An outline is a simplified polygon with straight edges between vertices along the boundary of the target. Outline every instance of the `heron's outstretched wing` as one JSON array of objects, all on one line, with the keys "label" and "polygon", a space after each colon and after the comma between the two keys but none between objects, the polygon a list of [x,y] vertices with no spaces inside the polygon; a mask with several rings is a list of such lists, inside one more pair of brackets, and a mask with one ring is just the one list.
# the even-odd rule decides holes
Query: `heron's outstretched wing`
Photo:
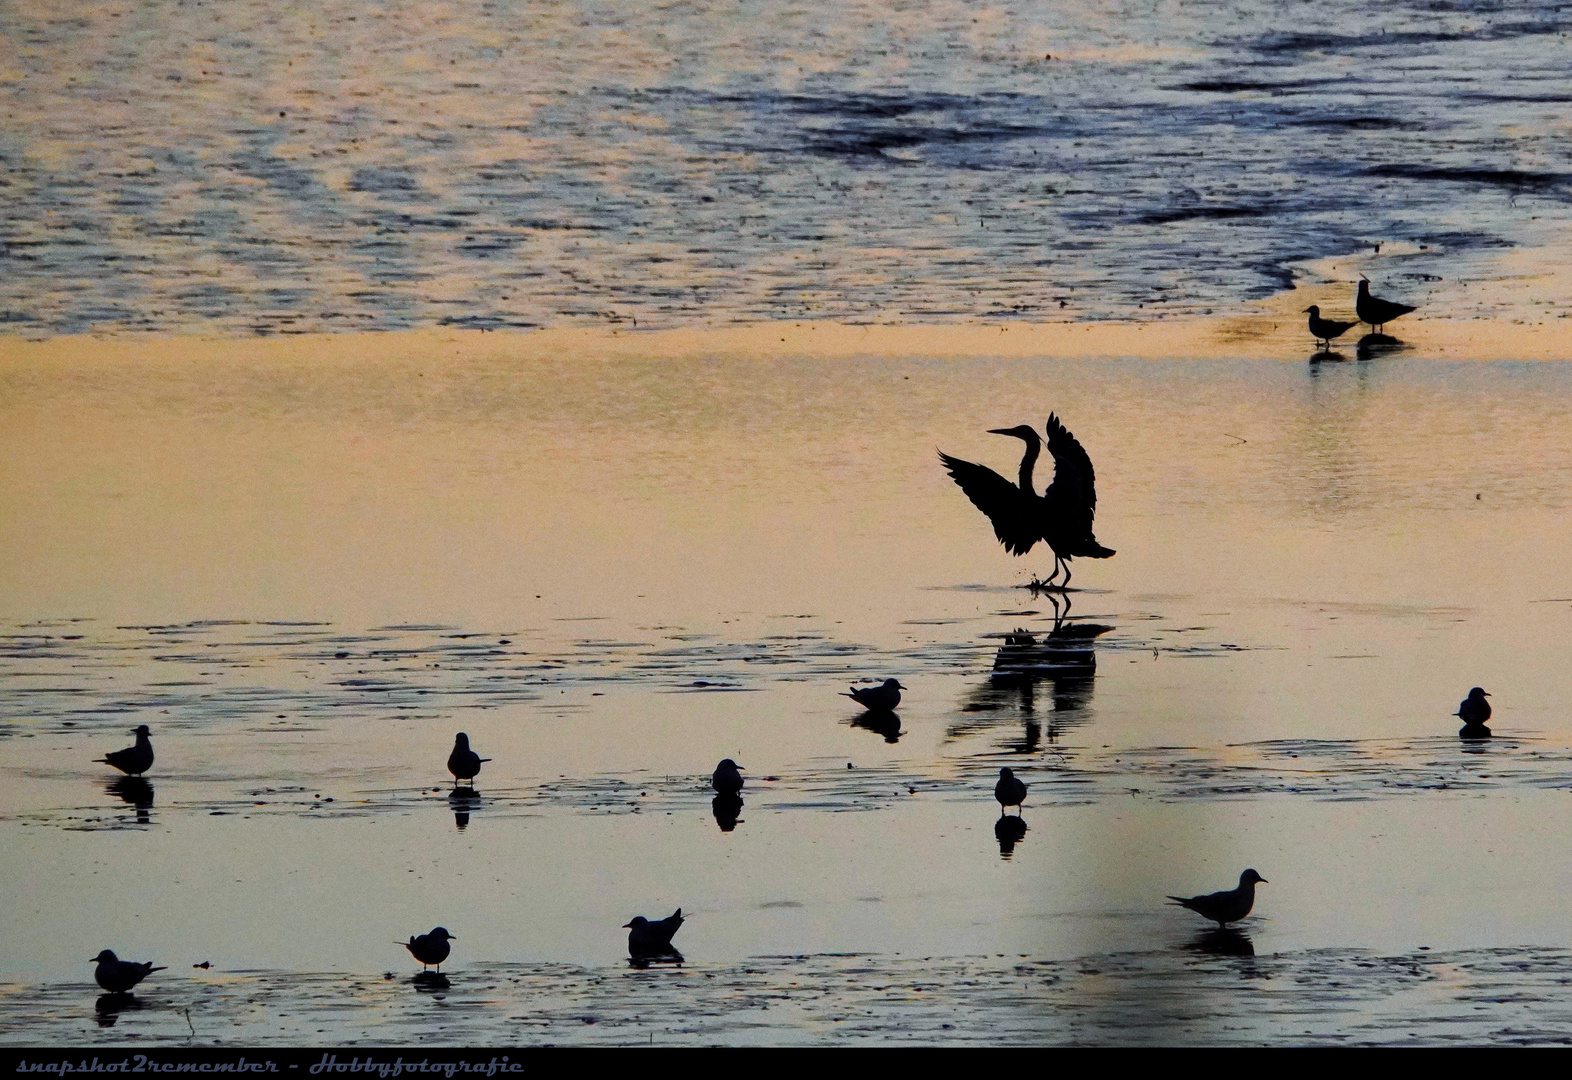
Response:
[{"label": "heron's outstretched wing", "polygon": [[1090,535],[1094,518],[1096,501],[1094,468],[1088,455],[1076,438],[1061,424],[1053,413],[1046,423],[1048,449],[1055,462],[1054,478],[1045,495],[1051,513],[1072,522]]},{"label": "heron's outstretched wing", "polygon": [[1041,528],[1032,511],[1035,499],[988,467],[955,458],[940,452],[941,463],[974,505],[990,519],[997,537],[1012,554],[1022,555],[1028,552],[1041,537]]}]

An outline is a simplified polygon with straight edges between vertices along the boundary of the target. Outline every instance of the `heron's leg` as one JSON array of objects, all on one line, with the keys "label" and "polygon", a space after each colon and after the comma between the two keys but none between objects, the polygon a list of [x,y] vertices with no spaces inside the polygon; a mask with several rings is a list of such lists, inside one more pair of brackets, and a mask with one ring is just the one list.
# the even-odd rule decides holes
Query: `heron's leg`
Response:
[{"label": "heron's leg", "polygon": [[1067,591],[1071,577],[1069,561],[1065,560],[1064,566],[1065,574],[1064,580],[1060,587],[1062,591]]},{"label": "heron's leg", "polygon": [[1044,590],[1051,587],[1058,574],[1058,558],[1056,554],[1052,571],[1048,578],[1041,580],[1040,585]]}]

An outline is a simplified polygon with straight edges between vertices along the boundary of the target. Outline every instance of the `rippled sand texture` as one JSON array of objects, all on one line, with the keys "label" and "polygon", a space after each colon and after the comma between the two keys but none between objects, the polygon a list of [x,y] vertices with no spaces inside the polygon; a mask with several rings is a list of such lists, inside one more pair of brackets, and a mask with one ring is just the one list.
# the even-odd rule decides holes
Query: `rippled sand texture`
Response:
[{"label": "rippled sand texture", "polygon": [[1339,300],[1360,268],[1422,314],[1541,320],[1564,315],[1571,174],[1564,57],[1572,10],[1559,3],[1086,4],[858,3],[319,3],[300,8],[237,0],[222,3],[8,4],[0,14],[4,247],[0,251],[0,320],[27,334],[137,329],[281,332],[421,326],[672,325],[803,318],[890,322],[1218,313],[1300,281],[1336,280]]}]

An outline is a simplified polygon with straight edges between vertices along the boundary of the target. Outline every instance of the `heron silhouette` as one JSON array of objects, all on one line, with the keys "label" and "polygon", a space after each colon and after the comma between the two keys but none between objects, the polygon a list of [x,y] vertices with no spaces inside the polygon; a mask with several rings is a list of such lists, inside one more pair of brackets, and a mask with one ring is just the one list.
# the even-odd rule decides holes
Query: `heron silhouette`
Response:
[{"label": "heron silhouette", "polygon": [[1019,483],[1014,485],[990,468],[939,453],[941,463],[974,505],[990,519],[997,537],[1014,556],[1027,554],[1039,540],[1046,542],[1055,555],[1054,570],[1046,581],[1033,583],[1042,588],[1052,587],[1062,567],[1065,579],[1056,588],[1067,591],[1071,575],[1069,563],[1073,557],[1107,558],[1117,553],[1099,544],[1092,532],[1096,501],[1094,468],[1084,448],[1052,413],[1046,424],[1047,448],[1055,463],[1054,478],[1041,497],[1034,492],[1033,471],[1044,441],[1030,425],[988,431],[1021,439],[1027,445],[1019,467]]}]

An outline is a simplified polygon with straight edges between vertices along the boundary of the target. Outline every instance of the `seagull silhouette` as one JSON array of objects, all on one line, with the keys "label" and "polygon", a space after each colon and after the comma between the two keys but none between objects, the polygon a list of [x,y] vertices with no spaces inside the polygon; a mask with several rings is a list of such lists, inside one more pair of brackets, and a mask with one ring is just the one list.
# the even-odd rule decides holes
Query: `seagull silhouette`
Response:
[{"label": "seagull silhouette", "polygon": [[1324,343],[1328,349],[1331,345],[1331,339],[1338,337],[1354,326],[1358,325],[1358,321],[1345,321],[1321,318],[1318,305],[1312,305],[1303,310],[1309,313],[1308,328],[1318,344]]},{"label": "seagull silhouette", "polygon": [[412,935],[407,943],[401,943],[422,966],[423,972],[428,965],[435,965],[440,973],[440,965],[450,954],[449,940],[457,940],[444,927],[438,926],[426,934],[416,936]]},{"label": "seagull silhouette", "polygon": [[1010,805],[1016,805],[1019,812],[1027,792],[1027,785],[1014,776],[1013,772],[1009,767],[1000,768],[1000,774],[995,789],[995,797],[1001,806],[1001,814]]},{"label": "seagull silhouette", "polygon": [[1459,730],[1459,735],[1465,738],[1484,738],[1492,735],[1486,724],[1492,714],[1491,704],[1484,699],[1490,696],[1482,687],[1475,687],[1470,690],[1467,698],[1461,702],[1458,711],[1454,714],[1464,720],[1464,726]]},{"label": "seagull silhouette", "polygon": [[1092,534],[1096,500],[1094,470],[1088,453],[1053,413],[1046,423],[1048,449],[1055,462],[1055,478],[1041,497],[1034,493],[1033,472],[1043,441],[1029,424],[988,432],[1019,438],[1026,443],[1017,486],[989,468],[939,453],[941,462],[972,503],[990,519],[997,537],[1013,555],[1025,555],[1040,539],[1046,542],[1055,555],[1053,573],[1038,587],[1050,587],[1063,567],[1065,578],[1058,588],[1067,589],[1070,578],[1069,561],[1074,557],[1109,558],[1117,552],[1101,545]]},{"label": "seagull silhouette", "polygon": [[1358,319],[1371,325],[1375,332],[1380,333],[1386,323],[1415,310],[1414,307],[1393,302],[1371,295],[1369,288],[1369,282],[1362,274],[1357,290],[1355,308]]},{"label": "seagull silhouette", "polygon": [[1218,923],[1220,927],[1244,918],[1252,911],[1256,883],[1267,883],[1254,869],[1246,869],[1241,875],[1237,888],[1188,898],[1173,896],[1166,897],[1182,906]]},{"label": "seagull silhouette", "polygon": [[470,749],[469,739],[466,733],[461,732],[456,734],[454,747],[448,760],[447,767],[454,776],[456,785],[462,780],[469,780],[472,787],[474,778],[478,775],[481,763],[492,760],[488,758],[482,758]]},{"label": "seagull silhouette", "polygon": [[894,678],[888,678],[880,686],[859,688],[851,687],[850,692],[840,695],[849,697],[872,712],[892,712],[901,702],[901,691],[907,689]]},{"label": "seagull silhouette", "polygon": [[712,786],[718,792],[724,794],[735,794],[743,788],[744,781],[739,772],[742,768],[733,759],[727,758],[719,762],[712,776]]},{"label": "seagull silhouette", "polygon": [[630,956],[656,955],[673,950],[672,939],[685,920],[680,907],[672,915],[660,921],[651,921],[642,916],[637,916],[623,926],[629,930],[628,945]]},{"label": "seagull silhouette", "polygon": [[136,737],[134,745],[128,748],[108,753],[102,759],[94,759],[99,763],[106,763],[129,775],[141,775],[151,768],[154,761],[154,752],[151,745],[149,728],[145,725],[140,725],[130,730]]},{"label": "seagull silhouette", "polygon": [[166,970],[165,966],[155,966],[150,962],[121,961],[112,950],[104,949],[91,961],[96,963],[95,978],[99,986],[111,993],[127,993],[153,971]]},{"label": "seagull silhouette", "polygon": [[1470,690],[1466,699],[1462,701],[1455,715],[1463,719],[1466,724],[1474,725],[1483,724],[1491,718],[1492,710],[1490,703],[1484,700],[1491,695],[1482,688],[1476,686]]}]

